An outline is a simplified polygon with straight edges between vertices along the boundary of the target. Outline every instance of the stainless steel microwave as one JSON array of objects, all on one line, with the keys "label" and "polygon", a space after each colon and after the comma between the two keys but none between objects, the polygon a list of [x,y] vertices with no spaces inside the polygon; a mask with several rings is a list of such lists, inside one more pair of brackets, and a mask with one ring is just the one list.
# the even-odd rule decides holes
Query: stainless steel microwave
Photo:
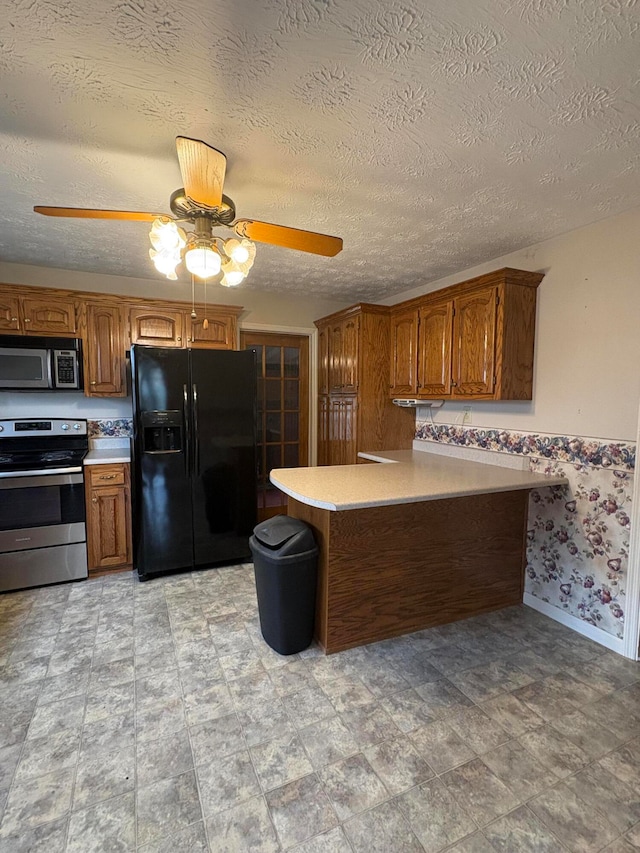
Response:
[{"label": "stainless steel microwave", "polygon": [[46,391],[81,390],[83,386],[82,367],[82,343],[80,339],[70,338],[53,338],[33,336],[23,336],[1,335],[0,340],[0,390],[42,390]]}]

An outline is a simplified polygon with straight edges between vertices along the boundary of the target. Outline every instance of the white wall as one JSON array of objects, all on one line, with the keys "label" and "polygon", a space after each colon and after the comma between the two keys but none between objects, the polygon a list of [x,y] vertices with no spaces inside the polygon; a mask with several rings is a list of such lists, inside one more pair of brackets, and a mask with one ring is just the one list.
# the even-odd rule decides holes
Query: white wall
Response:
[{"label": "white wall", "polygon": [[[533,401],[521,403],[472,402],[472,422],[474,426],[635,441],[640,393],[640,207],[631,211],[499,258],[386,300],[386,304],[392,304],[506,266],[546,273],[538,290],[538,302]],[[462,404],[448,403],[433,416],[436,422],[448,423],[461,422]]]}]

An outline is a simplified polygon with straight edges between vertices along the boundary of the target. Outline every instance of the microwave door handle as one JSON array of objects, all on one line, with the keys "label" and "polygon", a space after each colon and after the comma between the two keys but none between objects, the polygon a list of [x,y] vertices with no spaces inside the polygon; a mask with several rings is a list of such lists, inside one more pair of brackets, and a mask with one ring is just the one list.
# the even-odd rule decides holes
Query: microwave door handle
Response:
[{"label": "microwave door handle", "polygon": [[54,379],[55,373],[53,369],[53,362],[55,358],[54,350],[47,350],[47,357],[45,358],[45,362],[47,377],[47,388],[52,389],[57,387]]}]

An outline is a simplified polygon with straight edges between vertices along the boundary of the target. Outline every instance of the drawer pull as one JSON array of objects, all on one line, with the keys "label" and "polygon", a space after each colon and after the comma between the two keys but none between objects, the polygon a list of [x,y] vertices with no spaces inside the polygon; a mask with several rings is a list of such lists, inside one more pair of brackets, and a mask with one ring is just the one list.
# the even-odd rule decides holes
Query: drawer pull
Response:
[{"label": "drawer pull", "polygon": [[104,480],[109,480],[114,479],[119,475],[113,474],[109,474],[111,475],[101,475],[100,474],[99,479]]}]

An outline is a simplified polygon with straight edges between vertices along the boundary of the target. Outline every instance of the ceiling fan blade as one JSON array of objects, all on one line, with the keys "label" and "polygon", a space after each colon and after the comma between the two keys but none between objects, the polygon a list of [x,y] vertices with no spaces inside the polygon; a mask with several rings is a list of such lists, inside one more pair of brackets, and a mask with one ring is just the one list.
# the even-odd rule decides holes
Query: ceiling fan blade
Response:
[{"label": "ceiling fan blade", "polygon": [[79,218],[124,220],[145,221],[152,221],[157,218],[167,216],[162,214],[134,211],[104,210],[56,207],[34,206],[34,212],[48,216]]},{"label": "ceiling fan blade", "polygon": [[226,168],[226,158],[224,154],[201,141],[181,136],[177,136],[176,141],[177,153],[186,195],[195,202],[208,207],[218,207],[222,201],[222,193]]},{"label": "ceiling fan blade", "polygon": [[330,257],[337,255],[343,249],[343,242],[341,238],[303,230],[247,219],[236,221],[233,227],[238,235],[252,240]]}]

